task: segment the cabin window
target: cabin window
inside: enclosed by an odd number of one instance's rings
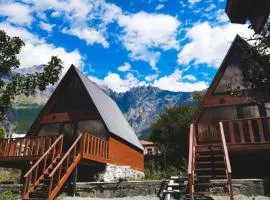
[[[40,136],[44,136],[57,135],[59,134],[60,126],[60,124],[58,123],[54,123],[50,124],[46,124],[42,125],[40,130],[38,134]]]
[[[237,110],[235,106],[229,106],[227,107],[223,107],[211,108],[205,109],[199,121],[198,126],[198,136],[200,141],[211,140],[215,140],[219,139],[219,126],[218,122],[222,120],[232,119],[236,119],[237,117]]]
[[[71,123],[62,123],[60,127],[60,131],[62,135],[63,133],[65,136],[66,137],[71,138],[75,137],[73,136],[74,132],[75,125],[72,121]]]
[[[250,105],[246,106],[239,106],[238,111],[238,117],[241,118],[249,118],[260,117],[260,114],[259,109],[257,105]]]
[[[102,121],[100,120],[89,120],[85,121],[79,121],[78,124],[78,131],[81,132],[86,132],[98,137],[105,138],[107,137],[107,131]]]
[[[154,155],[153,154],[153,149],[151,148],[147,148],[147,150],[146,154],[150,156]]]
[[[269,118],[270,114],[270,102],[269,102],[265,103],[265,105],[266,114]]]

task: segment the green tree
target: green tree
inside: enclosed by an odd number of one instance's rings
[[[0,93],[0,122],[7,118],[6,117],[7,110],[12,107],[12,100],[18,95],[23,94],[27,96],[34,95],[37,89],[41,91],[45,90],[47,86],[55,84],[59,80],[59,76],[62,70],[63,66],[63,62],[57,56],[52,56],[50,61],[44,65],[44,70],[40,73],[28,74],[24,75],[14,72],[14,69],[19,68],[20,64],[19,60],[17,56],[20,52],[22,47],[24,46],[24,42],[18,37],[11,37],[6,34],[3,30],[0,30]]]
[[[187,159],[188,153],[188,145],[189,125],[192,121],[196,112],[197,108],[190,106],[182,105],[178,107],[170,108],[165,112],[152,124],[151,129],[151,140],[158,145],[162,155],[160,155],[164,157],[165,167],[170,165],[174,166],[179,167],[183,164],[183,158]]]

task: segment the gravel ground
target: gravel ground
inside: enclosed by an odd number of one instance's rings
[[[135,196],[137,197],[132,197],[114,198],[107,198],[109,199],[102,198],[98,198],[80,197],[64,197],[63,200],[159,200],[159,198],[152,196]],[[270,197],[259,196],[255,196],[249,197],[242,195],[235,195],[234,198],[236,200],[270,200]],[[211,197],[215,200],[229,200],[229,197],[225,196],[213,196]]]

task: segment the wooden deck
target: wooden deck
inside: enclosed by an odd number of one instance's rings
[[[63,151],[63,135],[53,136],[30,137],[14,139],[5,139],[0,141],[0,163],[4,164],[8,166],[12,163],[18,164],[23,161],[32,161],[33,163],[29,171],[25,174],[24,178],[25,178],[23,194],[23,199],[30,199],[38,196],[40,194],[36,191],[45,190],[42,194],[46,196],[39,196],[37,198],[54,199],[61,188],[82,159],[102,163],[109,163],[109,142],[88,133],[80,133],[80,134],[69,148],[67,151]]]

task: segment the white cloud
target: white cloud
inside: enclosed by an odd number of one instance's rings
[[[39,25],[40,25],[41,29],[42,29],[48,32],[52,32],[54,26],[55,28],[55,25],[53,24],[46,23],[42,21],[41,21]]]
[[[151,82],[157,79],[158,78],[158,74],[152,74],[154,75],[149,75],[145,77],[145,79],[147,82]]]
[[[50,16],[56,18],[61,16],[61,20],[63,17],[65,22],[61,26],[62,32],[66,34],[73,35],[83,40],[85,40],[88,45],[101,44],[104,48],[108,48],[109,44],[104,35],[106,31],[106,24],[112,22],[117,14],[121,13],[121,9],[113,4],[106,3],[104,0],[81,0],[59,1],[49,0],[43,1],[27,0],[28,3],[31,4],[33,12],[35,12],[38,17],[45,21],[47,15],[46,11],[50,10],[51,14]]]
[[[183,80],[196,81],[197,79],[195,76],[191,75],[185,75],[184,77],[183,75]]]
[[[11,3],[3,2],[5,3],[0,3],[0,16],[4,16],[8,18],[7,19],[8,22],[20,25],[26,25],[30,26],[33,21],[33,18],[31,14],[31,9],[27,5],[19,3]]]
[[[158,4],[155,9],[156,10],[162,10],[160,9],[164,8],[164,4]]]
[[[248,37],[253,35],[253,30],[249,29],[248,25],[228,24],[213,27],[207,22],[203,22],[205,23],[198,24],[194,26],[188,30],[186,36],[191,41],[184,45],[184,46],[178,55],[178,63],[181,64],[188,65],[190,62],[195,61],[195,64],[207,64],[214,67],[218,68],[234,38],[238,34],[241,36]]]
[[[201,1],[202,0],[188,0],[188,1],[191,5],[192,6],[197,3]]]
[[[178,69],[176,69],[171,75],[162,77],[157,80],[154,81],[153,86],[157,87],[164,90],[175,91],[173,92],[182,91],[190,92],[193,91],[199,91],[207,88],[208,86],[208,84],[207,83],[203,81],[193,82],[194,83],[184,82],[183,80],[182,73],[183,72]]]
[[[0,29],[4,30],[8,35],[13,36],[17,36],[21,38],[25,42],[25,46],[22,49],[18,57],[20,61],[20,67],[24,68],[27,67],[31,67],[35,65],[46,64],[50,59],[52,55],[57,56],[64,61],[64,66],[63,73],[65,73],[72,63],[73,64],[78,67],[81,67],[83,63],[83,58],[77,49],[70,52],[67,52],[64,48],[60,47],[56,47],[52,44],[48,44],[43,39],[36,36],[29,32],[24,28],[11,26],[10,24],[4,23],[0,23]]]
[[[140,82],[133,74],[129,73],[122,79],[119,74],[109,72],[106,77],[103,78],[105,79],[99,79],[95,77],[91,76],[89,76],[90,79],[95,82],[101,85],[104,85],[108,87],[114,91],[119,93],[128,91],[130,89],[134,87],[145,85],[145,82]]]
[[[204,10],[207,12],[208,12],[216,8],[216,5],[212,3]]]
[[[224,11],[223,9],[219,9],[216,13],[216,19],[219,21],[217,22],[225,23],[223,22],[228,22],[229,20],[228,16],[227,15]]]
[[[63,29],[62,32],[68,34],[76,36],[81,39],[85,40],[86,41],[88,45],[92,45],[96,43],[101,44],[104,48],[108,48],[109,47],[109,43],[107,42],[105,38],[101,33],[96,30],[92,28],[87,27],[85,28],[79,28]]]
[[[124,65],[118,67],[118,71],[125,72],[130,70],[131,69],[131,65],[129,63],[125,62]]]
[[[178,30],[180,23],[176,18],[169,15],[161,14],[150,14],[142,11],[136,14],[128,15],[123,15],[119,16],[118,23],[123,29],[123,34],[120,38],[125,48],[130,52],[129,56],[134,60],[142,60],[148,62],[153,69],[157,71],[156,64],[159,60],[160,54],[159,50],[179,49],[179,45],[176,37],[177,37]],[[152,50],[154,49],[160,49],[158,50]]]

